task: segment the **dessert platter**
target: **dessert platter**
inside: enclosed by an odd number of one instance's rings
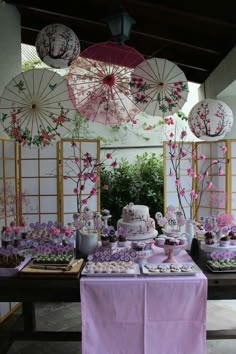
[[[134,205],[133,203],[129,203],[129,204],[122,208],[122,218],[118,220],[117,225],[117,230],[121,227],[127,229],[127,234],[126,236],[128,240],[133,241],[139,241],[151,239],[155,238],[157,235],[157,231],[155,228],[155,223],[154,219],[150,217],[149,210],[148,206],[142,205]]]
[[[232,273],[236,272],[236,263],[235,259],[225,259],[223,260],[208,260],[206,265],[208,269],[209,269],[213,272],[218,273]]]
[[[185,263],[158,263],[152,264],[154,263],[148,263],[142,266],[141,271],[142,269],[142,274],[152,276],[184,276],[195,275],[198,273],[202,272],[200,268],[193,262],[189,262]]]
[[[227,250],[221,250],[221,252],[215,251],[210,254],[210,258],[208,259],[206,264],[207,268],[214,272],[224,273],[225,272],[229,273],[230,272],[236,272],[236,250],[229,250],[225,249]]]
[[[82,271],[81,275],[97,277],[104,277],[131,276],[135,276],[140,274],[140,269],[138,264],[132,261],[125,262],[125,261],[102,262],[98,262],[88,261],[85,265]]]

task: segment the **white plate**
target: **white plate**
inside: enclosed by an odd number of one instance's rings
[[[236,245],[231,245],[224,247],[221,246],[217,243],[215,243],[211,245],[205,244],[204,240],[203,242],[202,240],[200,244],[201,249],[208,253],[210,253],[214,251],[218,251],[231,250],[236,250]]]
[[[186,265],[190,264],[193,265],[192,271],[190,272],[150,272],[143,264],[141,269],[143,274],[145,275],[152,276],[192,276],[202,272],[200,268],[193,262],[186,262],[182,263],[175,263],[181,265]],[[155,266],[160,266],[162,267],[169,266],[174,263],[151,263]],[[149,265],[151,265],[150,263]]]
[[[81,275],[92,277],[130,277],[140,275],[140,269],[138,264],[136,264],[135,267],[134,271],[131,273],[91,273],[87,272],[86,267],[84,267],[81,273]]]

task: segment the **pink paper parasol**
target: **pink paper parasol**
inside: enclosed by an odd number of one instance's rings
[[[84,58],[91,59],[104,62],[104,63],[117,65],[127,67],[133,69],[138,65],[144,61],[143,55],[133,48],[126,45],[121,45],[115,42],[106,41],[108,42],[97,43],[89,47],[82,52],[80,56]]]
[[[68,81],[70,96],[73,103],[77,110],[85,117],[90,120],[104,124],[115,125],[133,120],[140,110],[132,97],[130,89],[130,80],[133,67],[143,60],[142,55],[137,52],[139,55],[134,54],[136,52],[132,47],[129,51],[126,46],[118,47],[117,44],[107,45],[101,42],[100,46],[93,46],[84,52],[72,63],[68,76]],[[90,58],[84,58],[85,54]]]

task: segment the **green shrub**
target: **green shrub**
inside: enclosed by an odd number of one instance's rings
[[[163,161],[162,156],[158,156],[154,153],[151,154],[145,153],[142,155],[137,155],[134,163],[129,163],[127,159],[123,159],[119,164],[119,165],[116,169],[112,170],[103,169],[101,172],[101,208],[109,209],[112,215],[111,224],[116,225],[117,220],[121,217],[122,209],[125,205],[131,202],[135,204],[147,205],[150,209],[150,214],[152,218],[158,210],[163,212],[163,201],[164,197],[163,184]],[[104,185],[109,185],[108,190],[103,188]]]

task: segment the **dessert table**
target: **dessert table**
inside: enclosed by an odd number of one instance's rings
[[[206,316],[207,294],[207,279],[202,272],[195,275],[183,276],[159,276],[115,277],[82,277],[80,282],[82,317],[82,354],[125,354],[129,353],[142,354],[206,354]],[[166,257],[161,249],[156,248],[155,255],[149,258],[149,262],[161,263]],[[181,262],[191,262],[190,256],[183,250],[176,258]]]

